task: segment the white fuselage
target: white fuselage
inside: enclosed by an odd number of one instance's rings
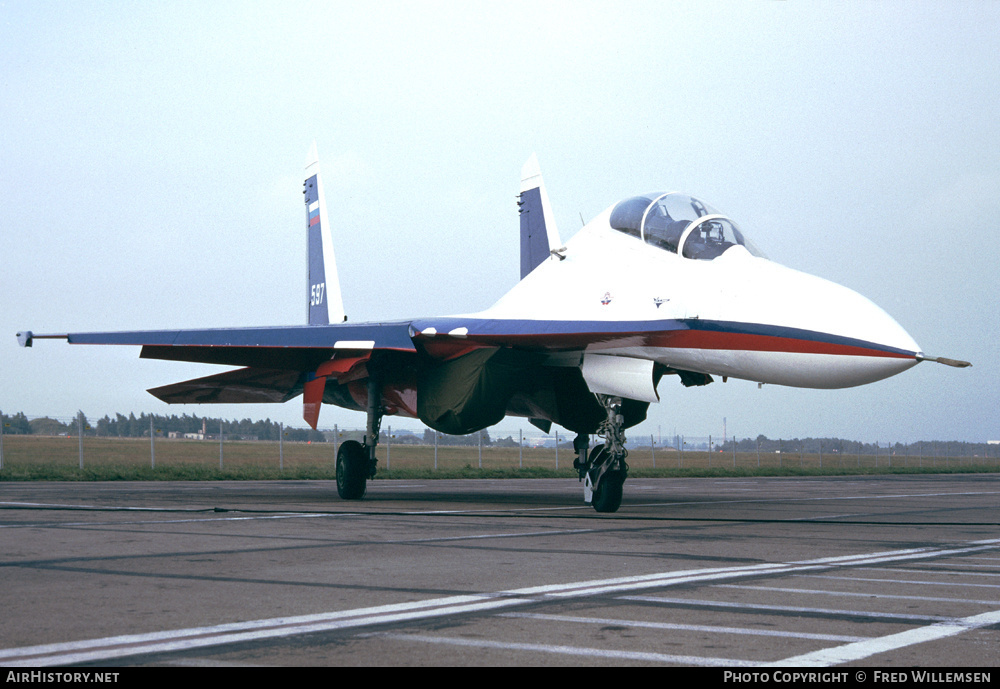
[[[918,362],[919,346],[889,315],[866,298],[845,287],[755,256],[741,246],[733,246],[712,261],[686,258],[610,228],[610,208],[588,224],[559,253],[547,259],[487,311],[466,316],[472,321],[483,319],[517,322],[581,322],[591,326],[604,322],[620,331],[624,322],[647,334],[630,342],[621,337],[587,345],[588,351],[654,361],[672,368],[768,383],[809,388],[842,388],[873,382],[906,370]],[[658,336],[647,332],[666,320],[685,325],[679,330],[671,326]]]

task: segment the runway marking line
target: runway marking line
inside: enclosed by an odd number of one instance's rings
[[[872,637],[828,634],[734,627],[642,621],[546,614],[508,612],[498,614],[499,617],[588,624],[593,624],[652,629],[685,631],[789,638],[849,642],[861,641]]]
[[[997,567],[994,565],[986,565],[994,570],[993,572],[975,572],[955,570],[915,569],[910,569],[883,567],[870,568],[870,569],[880,571],[915,573],[920,573],[934,575],[949,575],[957,577],[997,577]],[[963,566],[958,563],[923,563],[925,567],[954,567]],[[967,565],[971,567],[978,567],[981,565]]]
[[[976,568],[989,569],[993,570],[994,576],[998,569],[998,565],[994,564],[955,563],[927,563],[927,567],[934,567],[941,568],[945,567],[968,568]],[[978,573],[969,573],[973,575]],[[991,574],[985,574],[988,576]]]
[[[865,659],[873,655],[921,643],[942,639],[968,631],[1000,623],[1000,609],[959,619],[948,620],[886,636],[866,639],[770,662],[694,656],[684,656],[632,651],[620,651],[551,645],[503,642],[413,634],[378,633],[370,635],[398,640],[481,648],[590,656],[700,666],[793,667],[827,667]]]
[[[1000,547],[1000,539],[989,539],[943,548],[928,547],[831,557],[792,562],[718,568],[708,568],[530,587],[484,594],[471,594],[356,609],[129,635],[0,650],[0,666],[47,666],[99,661],[129,656],[178,651],[317,632],[376,625],[479,612],[520,605],[683,584],[779,573],[794,572],[970,553]],[[949,635],[995,622],[979,623],[983,616],[961,620],[946,620],[922,629],[934,629],[926,634],[912,634],[898,638],[928,640],[938,634]],[[844,653],[853,658],[858,651],[855,645],[846,645]],[[868,649],[878,649],[874,642],[856,642]],[[897,648],[892,640],[886,648]],[[802,655],[802,664],[811,660]]]
[[[660,596],[636,596],[620,596],[621,600],[651,603],[664,605],[732,609],[751,611],[759,610],[764,611],[806,613],[879,619],[904,620],[918,622],[943,622],[952,621],[951,617],[925,615],[906,613],[894,613],[796,606],[731,602],[701,599],[672,598]]]
[[[716,584],[715,587],[748,590],[756,590],[814,595],[823,595],[847,597],[857,597],[869,599],[888,599],[911,600],[934,602],[941,602],[962,603],[978,605],[1000,605],[1000,600],[982,600],[919,596],[913,596],[865,592],[851,592],[824,590],[730,584]],[[863,579],[826,576],[817,578],[836,579],[840,581],[874,581],[890,583],[928,583],[926,582],[897,582],[892,580],[874,579]],[[814,575],[801,575],[805,576],[816,576]]]
[[[775,662],[766,664],[770,666],[825,667],[861,660],[877,654],[913,645],[946,638],[971,630],[994,625],[1000,623],[1000,609],[959,619],[941,622],[866,641],[857,642],[791,657]]]
[[[949,589],[957,586],[969,586],[977,588],[981,588],[1000,589],[1000,584],[968,584],[956,581],[924,581],[920,579],[882,579],[874,577],[851,577],[849,581],[868,581],[881,582],[884,584],[917,584],[923,586],[947,586]],[[798,574],[795,576],[807,577],[811,579],[836,579],[843,581],[844,577],[835,577],[828,574]],[[911,572],[915,570],[900,570],[903,571]],[[1000,604],[1000,600],[992,602]],[[938,572],[932,572],[932,574],[938,574]],[[959,574],[965,574],[965,572],[959,572]]]
[[[733,667],[751,667],[760,666],[761,662],[742,659],[718,658],[665,654],[649,652],[617,650],[557,645],[506,642],[413,634],[381,633],[372,633],[359,636],[383,638],[399,641],[417,642],[508,651],[522,651],[579,656],[590,658],[608,658],[616,661],[630,660],[676,664],[688,666]]]

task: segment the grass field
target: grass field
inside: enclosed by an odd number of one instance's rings
[[[78,437],[4,436],[0,480],[138,480],[217,479],[335,479],[335,456],[333,443],[269,442],[226,441],[222,447],[221,469],[219,442],[157,439],[151,451],[150,440],[85,437],[81,445]],[[852,474],[916,472],[1000,472],[1000,462],[996,458],[891,456],[781,453],[718,453],[652,449],[648,447],[633,449],[628,456],[631,477],[662,476]],[[552,448],[511,448],[483,447],[481,457],[477,447],[440,446],[435,453],[434,446],[382,445],[378,448],[380,478],[522,477],[574,476],[572,451]]]

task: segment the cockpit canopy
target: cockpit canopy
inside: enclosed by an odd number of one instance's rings
[[[710,206],[695,198],[676,192],[647,194],[626,199],[615,206],[610,216],[611,228],[638,238],[651,245],[692,259],[711,260],[719,256],[733,246],[743,246],[753,255],[761,257],[765,256],[752,243],[746,240],[736,224]]]

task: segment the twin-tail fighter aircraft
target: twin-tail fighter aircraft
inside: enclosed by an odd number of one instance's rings
[[[496,424],[508,415],[523,417],[547,433],[554,422],[575,433],[576,466],[586,499],[599,513],[618,510],[628,469],[624,430],[645,420],[649,404],[660,400],[657,387],[664,376],[676,376],[684,386],[707,385],[715,376],[806,388],[842,388],[871,383],[899,373],[925,360],[963,367],[969,363],[925,356],[907,332],[875,304],[849,289],[770,261],[746,238],[735,222],[703,201],[678,192],[642,194],[617,202],[562,244],[534,154],[523,167],[519,197],[521,280],[493,306],[479,313],[388,322],[348,324],[343,305],[315,143],[308,156],[304,186],[308,252],[308,324],[296,326],[36,335],[28,331],[17,334],[22,347],[41,337],[65,339],[72,344],[140,345],[142,358],[239,366],[236,370],[149,390],[166,403],[282,403],[302,394],[305,420],[315,429],[322,402],[367,413],[365,440],[342,442],[336,457],[337,490],[343,499],[361,499],[375,471],[380,424],[385,414],[411,417],[444,434],[468,434]],[[589,448],[590,435],[602,436],[604,443]]]

